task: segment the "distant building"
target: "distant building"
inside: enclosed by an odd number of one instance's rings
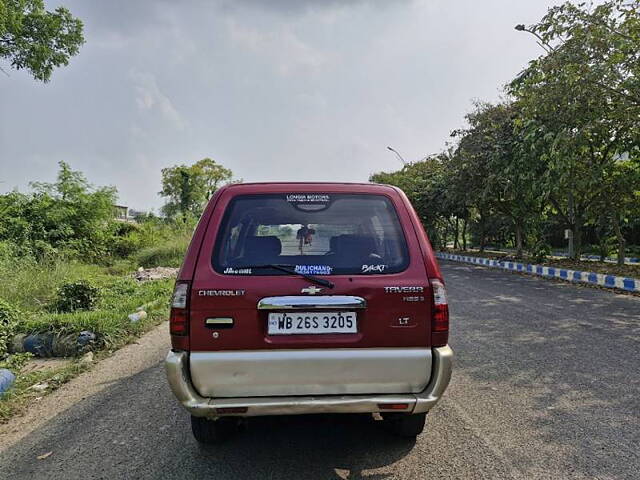
[[[130,222],[134,220],[129,216],[129,209],[127,206],[121,205],[113,205],[114,211],[114,218],[119,221]]]

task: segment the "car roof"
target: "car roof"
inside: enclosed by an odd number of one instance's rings
[[[372,193],[376,192],[381,193],[397,192],[397,187],[383,184],[367,183],[331,182],[249,182],[247,183],[235,183],[226,186],[222,189],[234,191],[241,191],[244,193],[274,193],[319,192]]]

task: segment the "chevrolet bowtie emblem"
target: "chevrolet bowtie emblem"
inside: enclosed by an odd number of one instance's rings
[[[307,293],[311,295],[315,295],[317,293],[321,292],[323,289],[312,285],[306,288],[301,289],[301,293]]]

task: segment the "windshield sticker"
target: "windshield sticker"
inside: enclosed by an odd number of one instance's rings
[[[374,265],[368,265],[364,264],[366,265],[362,265],[361,272],[364,273],[383,273],[387,267],[388,266],[384,264]]]
[[[224,270],[224,274],[245,275],[251,275],[252,273],[252,269],[250,268],[238,268],[228,267]]]
[[[327,194],[323,194],[310,193],[306,194],[286,194],[286,200],[291,203],[326,203],[330,202],[330,196]]]
[[[316,275],[329,275],[332,271],[332,267],[327,265],[295,265],[295,272],[299,274]]]

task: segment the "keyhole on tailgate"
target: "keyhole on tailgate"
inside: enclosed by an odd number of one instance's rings
[[[220,332],[214,332],[213,331],[212,336],[214,339],[218,339],[220,334],[218,333]]]

